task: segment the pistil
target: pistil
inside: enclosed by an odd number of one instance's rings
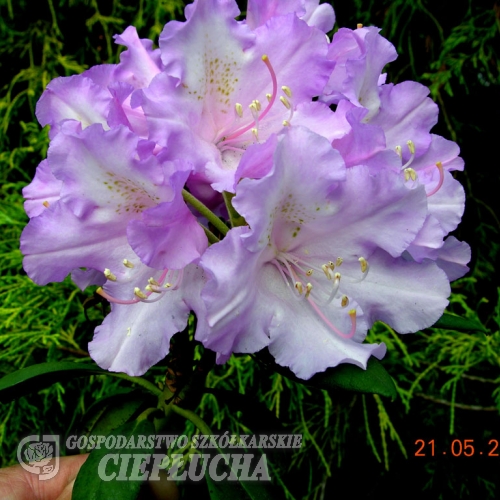
[[[276,99],[278,90],[277,89],[277,79],[276,74],[271,64],[267,55],[262,55],[262,61],[264,62],[270,73],[273,87],[272,94],[265,94],[268,96],[268,103],[265,109],[260,114],[261,104],[258,100],[253,100],[249,106],[253,120],[250,124],[237,130],[228,136],[225,136],[222,141],[218,143],[218,147],[221,148],[227,149],[227,143],[236,139],[248,131],[252,131],[253,135],[257,139],[259,121],[260,121],[268,114]],[[243,115],[243,108],[240,103],[235,103],[235,110],[240,119]]]
[[[444,181],[444,173],[443,169],[442,162],[438,161],[437,163],[436,161],[436,167],[438,168],[439,174],[439,179],[438,183],[431,192],[427,194],[427,197],[429,197],[436,193],[441,187]]]
[[[350,338],[354,335],[356,328],[356,313],[354,309],[348,312],[351,318],[351,329],[349,333],[343,333],[329,321],[319,307],[329,306],[337,296],[340,288],[341,275],[338,271],[334,273],[334,269],[342,264],[342,258],[338,257],[335,262],[329,261],[319,267],[314,265],[286,252],[281,252],[270,262],[277,268],[295,300],[307,300],[315,312],[334,332],[344,338]],[[368,261],[363,257],[358,258],[362,274],[361,280],[348,280],[354,282],[360,282],[364,280],[369,270]],[[350,301],[346,295],[342,295],[340,305],[344,309]],[[325,284],[331,282],[331,290],[325,290]],[[328,281],[320,281],[323,273]],[[315,278],[314,271],[323,271]],[[326,300],[321,298],[324,293],[328,294]],[[305,284],[305,277],[310,279]]]

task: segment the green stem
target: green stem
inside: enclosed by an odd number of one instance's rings
[[[149,418],[150,416],[151,415],[158,412],[161,412],[161,410],[157,408],[148,408],[139,415],[136,419],[137,422],[140,422]]]
[[[184,200],[194,208],[212,224],[224,236],[226,235],[229,229],[212,211],[190,193],[184,189],[183,189],[182,193]]]
[[[245,226],[247,224],[245,220],[234,208],[232,204],[232,200],[235,194],[224,191],[223,196],[225,203],[230,219],[231,226],[234,227]]]
[[[58,26],[56,13],[53,5],[52,0],[48,0],[48,3],[51,14],[52,20],[52,28],[53,28],[56,35],[62,36],[62,34]]]
[[[157,396],[161,395],[162,391],[157,387],[153,384],[147,380],[141,377],[135,377],[127,375],[123,373],[108,372],[107,375],[108,375],[130,381],[131,382],[144,388],[153,394]]]
[[[210,428],[203,419],[202,419],[196,414],[193,411],[181,408],[176,405],[172,405],[172,411],[192,422],[203,434],[207,435],[211,435],[213,434]]]
[[[200,225],[203,229],[208,239],[208,240],[211,244],[219,242],[220,240],[218,237],[207,228],[204,225],[200,224]]]

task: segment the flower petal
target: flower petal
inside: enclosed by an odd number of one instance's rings
[[[400,333],[411,333],[430,326],[436,322],[442,314],[448,303],[447,298],[450,294],[449,282],[445,274],[434,262],[426,261],[422,263],[411,262],[401,258],[394,258],[382,250],[378,250],[369,257],[370,269],[365,279],[359,283],[349,283],[346,279],[342,284],[343,290],[346,295],[354,297],[361,307],[369,325],[379,320],[388,324]]]
[[[31,183],[22,190],[23,196],[26,200],[24,204],[24,208],[27,214],[31,218],[40,215],[48,205],[53,204],[59,199],[62,182],[55,178],[49,167],[48,160],[44,159],[38,166],[36,170],[35,176]]]

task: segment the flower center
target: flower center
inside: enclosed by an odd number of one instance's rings
[[[411,180],[413,185],[417,182],[418,178],[417,172],[410,166],[415,158],[415,146],[412,140],[408,140],[407,145],[410,152],[410,159],[400,168],[404,173],[405,182],[407,183]],[[437,183],[431,190],[427,192],[427,197],[429,197],[436,193],[441,187],[443,183],[444,179],[444,174],[442,162],[440,161],[435,163],[435,167],[437,167],[439,174],[439,178]],[[395,151],[402,160],[402,150],[401,146],[396,146]],[[434,168],[434,165],[429,165],[429,166],[419,170],[421,172],[425,172],[430,170]]]
[[[235,151],[244,152],[244,148],[240,147],[248,138],[248,132],[252,133],[254,143],[259,141],[259,128],[263,120],[268,114],[275,102],[278,94],[278,87],[277,76],[267,55],[263,55],[262,60],[269,71],[272,83],[272,93],[265,94],[268,101],[267,106],[263,109],[262,104],[258,99],[254,99],[248,107],[247,113],[241,104],[237,102],[234,109],[235,113],[233,124],[227,129],[219,133],[215,142],[221,153],[228,150]],[[279,97],[280,102],[290,111],[289,117],[281,123],[284,126],[289,126],[293,115],[292,92],[289,86],[281,86],[284,95]]]
[[[183,273],[183,269],[179,270],[174,270],[164,269],[159,277],[155,278],[153,276],[149,278],[142,290],[140,287],[133,287],[131,295],[135,297],[131,299],[119,299],[111,295],[99,287],[96,292],[110,302],[118,304],[127,305],[135,304],[139,302],[151,303],[160,300],[165,292],[177,290],[182,283]],[[108,281],[118,282],[118,278],[111,270],[106,268],[103,272]],[[135,267],[133,263],[125,258],[122,263],[126,268],[131,269]],[[149,298],[154,295],[159,295],[153,298]]]
[[[338,335],[344,338],[352,338],[356,330],[356,310],[352,309],[348,311],[351,321],[351,328],[349,333],[344,333],[331,323],[321,310],[319,306],[325,307],[331,305],[335,298],[339,298],[339,306],[344,309],[349,303],[348,297],[339,293],[341,274],[338,270],[344,260],[338,256],[335,261],[329,261],[317,266],[288,252],[279,252],[271,262],[279,271],[288,288],[291,292],[295,300],[307,300],[316,314]],[[364,280],[369,270],[368,262],[363,256],[358,259],[360,264],[362,277],[350,282],[360,282]]]

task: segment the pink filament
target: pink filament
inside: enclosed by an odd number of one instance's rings
[[[343,338],[349,339],[353,337],[355,333],[356,329],[356,318],[355,314],[350,314],[351,320],[351,329],[349,334],[345,334],[336,328],[325,316],[310,297],[307,299],[315,311],[326,324],[337,334]]]
[[[263,112],[259,115],[258,119],[261,120],[265,117],[273,105],[275,101],[277,94],[277,78],[274,70],[267,56],[265,55],[261,57],[263,61],[266,65],[271,75],[273,90],[271,97],[266,107]],[[231,135],[225,138],[225,140],[220,143],[219,147],[227,142],[232,140],[240,136],[246,132],[252,129],[256,123],[256,119],[247,126],[237,131]]]
[[[444,175],[442,163],[437,161],[436,166],[438,169],[440,177],[437,185],[436,186],[431,192],[427,194],[427,197],[429,197],[436,193],[441,187],[443,183],[444,179]]]
[[[100,286],[96,291],[96,293],[97,293],[109,301],[113,303],[126,305],[138,303],[141,300],[139,299],[124,300],[115,298],[106,293]]]

